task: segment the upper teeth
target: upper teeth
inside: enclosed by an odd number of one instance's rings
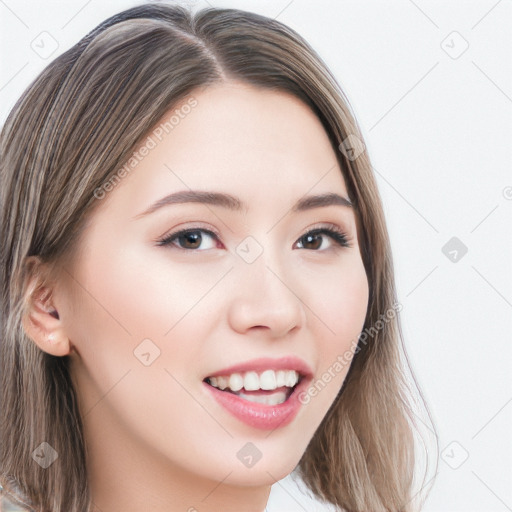
[[[260,389],[265,390],[273,390],[280,387],[294,387],[299,380],[299,374],[294,370],[266,370],[259,374],[254,371],[249,371],[243,374],[239,373],[235,373],[225,376],[209,377],[209,381],[211,385],[222,390],[228,388],[232,391],[240,391],[243,387],[247,391],[255,391]]]

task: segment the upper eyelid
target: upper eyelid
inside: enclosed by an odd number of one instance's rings
[[[198,225],[193,225],[189,227],[179,228],[169,230],[163,235],[159,239],[167,238],[181,232],[196,231],[202,231],[211,232],[215,235],[220,238],[221,236],[218,230],[210,226]],[[323,229],[328,229],[341,230],[348,238],[350,230],[347,230],[343,225],[339,225],[334,222],[324,221],[319,221],[310,226],[305,228],[301,231],[302,235],[314,230]]]
[[[314,231],[331,230],[338,232],[344,237],[348,245],[346,246],[351,246],[352,237],[347,229],[332,222],[320,221],[311,226],[304,229],[297,239],[297,240],[309,233]],[[198,231],[206,232],[210,236],[212,235],[220,241],[221,239],[221,235],[214,228],[197,225],[174,230],[169,233],[164,235],[156,240],[157,244],[162,245],[166,241],[179,235],[184,233]]]
[[[201,231],[211,233],[220,239],[220,235],[216,229],[209,227],[199,225],[195,226],[174,229],[167,231],[163,236],[156,238],[156,242],[168,239],[171,237],[175,236],[180,233],[192,231]]]

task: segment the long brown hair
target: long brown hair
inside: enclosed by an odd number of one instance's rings
[[[175,104],[198,88],[232,79],[267,89],[286,91],[304,101],[320,119],[335,150],[360,227],[360,249],[371,289],[364,329],[344,385],[299,462],[297,472],[318,498],[350,512],[412,511],[416,428],[413,395],[422,397],[413,378],[406,378],[408,367],[397,314],[394,281],[391,254],[380,198],[366,150],[355,158],[343,142],[350,136],[362,142],[362,136],[339,84],[317,54],[297,33],[275,20],[241,10],[208,8],[194,14],[180,6],[142,5],[109,18],[54,61],[36,79],[18,101],[4,125],[0,142],[1,210],[1,356],[0,483],[10,498],[42,512],[83,512],[91,508],[86,468],[87,457],[80,415],[66,357],[56,357],[42,351],[27,336],[21,326],[27,298],[26,282],[32,271],[27,257],[37,256],[58,274],[60,260],[71,253],[87,220],[99,203],[96,192],[120,169],[143,138]],[[46,469],[33,461],[33,451],[44,441],[58,452],[58,459]]]

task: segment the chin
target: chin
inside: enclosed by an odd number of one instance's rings
[[[224,482],[229,484],[240,486],[261,486],[272,485],[277,481],[282,479],[289,475],[296,467],[300,459],[300,453],[296,457],[290,458],[289,453],[285,460],[274,452],[265,462],[263,457],[251,467],[244,467],[241,462],[236,468],[231,468],[232,472]]]

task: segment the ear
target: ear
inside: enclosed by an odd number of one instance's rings
[[[47,269],[38,256],[30,256],[26,261],[28,274],[25,289],[25,310],[22,320],[22,326],[27,336],[32,339],[41,350],[55,356],[62,356],[69,355],[73,347],[65,332],[55,304],[55,283],[49,283]]]

